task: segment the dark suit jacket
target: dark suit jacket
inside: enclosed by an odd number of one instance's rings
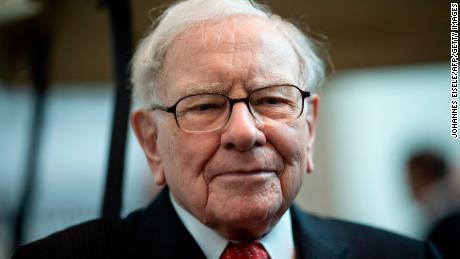
[[[160,258],[204,258],[204,255],[195,241],[181,222],[172,206],[166,188],[160,194],[151,205],[144,209],[132,213],[125,219],[100,219],[84,223],[54,234],[48,237],[20,247],[13,256],[14,259],[27,258]],[[293,232],[297,258],[438,258],[435,250],[430,244],[417,241],[377,229],[346,222],[322,218],[304,213],[294,206],[291,209]]]
[[[434,225],[429,233],[428,238],[432,243],[436,245],[443,257],[447,259],[456,259],[460,258],[460,251],[459,247],[460,243],[460,210],[451,213],[445,217],[440,220]]]

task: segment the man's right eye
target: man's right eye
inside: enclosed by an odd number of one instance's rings
[[[187,112],[203,112],[212,111],[217,109],[222,108],[222,105],[221,105],[214,103],[206,103],[204,104],[200,104],[192,106],[187,109]]]

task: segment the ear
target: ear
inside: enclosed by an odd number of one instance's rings
[[[314,168],[313,157],[313,146],[315,138],[316,131],[317,117],[318,119],[319,102],[320,104],[319,96],[315,94],[316,95],[312,95],[309,106],[309,110],[307,116],[307,122],[308,126],[309,134],[307,142],[307,165],[306,172],[309,173],[313,172]]]
[[[142,109],[134,111],[131,115],[131,124],[139,143],[143,150],[148,162],[150,169],[154,176],[155,182],[158,185],[162,185],[166,184],[164,171],[160,154],[158,148],[158,133],[155,121],[151,112]]]

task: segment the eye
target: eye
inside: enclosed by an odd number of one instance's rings
[[[210,110],[219,108],[219,105],[215,103],[205,103],[203,104],[194,105],[187,110],[191,111],[197,111],[201,112]]]
[[[264,97],[255,101],[254,105],[269,105],[273,106],[286,104],[287,103],[285,99],[276,97]]]

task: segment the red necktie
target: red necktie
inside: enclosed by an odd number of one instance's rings
[[[234,244],[230,243],[224,251],[220,258],[221,259],[269,259],[270,257],[261,244],[254,242],[250,242],[252,243],[246,243]]]

